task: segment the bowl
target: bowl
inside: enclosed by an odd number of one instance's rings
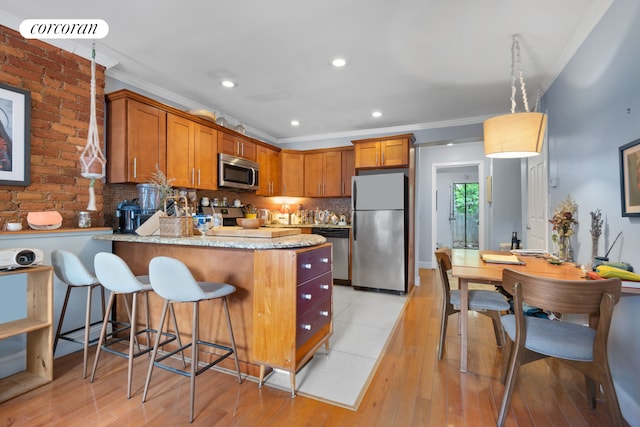
[[[237,224],[246,229],[256,229],[260,227],[260,226],[264,224],[264,220],[263,219],[253,218],[236,218],[236,220]]]
[[[22,230],[22,225],[21,223],[9,222],[10,223],[6,223],[6,230],[9,231],[18,231]]]

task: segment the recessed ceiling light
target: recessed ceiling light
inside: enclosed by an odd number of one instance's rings
[[[450,142],[445,145],[447,146],[451,146],[455,145],[451,142]]]
[[[378,111],[373,111],[371,114],[372,117],[377,118],[381,117],[382,116],[382,112]]]
[[[339,67],[337,68],[344,67],[346,64],[346,60],[342,58],[336,58],[332,61],[332,65],[335,67]]]
[[[236,86],[236,83],[230,80],[224,80],[221,82],[222,86],[229,88],[232,88]]]
[[[289,123],[293,126],[299,126],[300,124],[301,123],[297,120],[293,120]]]

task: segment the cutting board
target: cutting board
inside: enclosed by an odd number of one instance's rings
[[[274,238],[300,234],[301,230],[298,228],[271,228],[263,227],[255,229],[244,229],[240,227],[224,227],[220,229],[213,229],[208,231],[207,235],[215,236],[251,238]]]

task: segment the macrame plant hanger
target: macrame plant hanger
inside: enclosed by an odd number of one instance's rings
[[[94,190],[95,180],[105,177],[106,159],[100,147],[99,136],[96,114],[96,85],[95,70],[96,66],[95,55],[95,41],[93,41],[92,46],[91,81],[90,117],[87,143],[79,158],[82,166],[81,176],[85,178],[91,179],[89,187],[89,202],[87,208],[90,211],[96,211],[95,191]]]

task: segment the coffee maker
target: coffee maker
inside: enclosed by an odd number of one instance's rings
[[[119,226],[118,231],[121,233],[135,233],[135,230],[141,225],[141,208],[135,200],[131,201],[124,200],[118,204],[116,215],[118,218],[118,222]]]
[[[159,192],[158,187],[154,184],[137,184],[138,194],[138,198],[130,201],[126,200],[119,203],[117,208],[116,215],[118,217],[119,233],[135,233],[136,229],[152,216],[158,210]]]

